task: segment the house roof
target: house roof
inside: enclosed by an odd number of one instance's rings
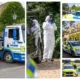
[[[0,16],[1,14],[4,10],[6,7],[8,3],[3,3],[5,4],[0,5]]]
[[[1,14],[3,7],[3,5],[0,5],[0,14]]]

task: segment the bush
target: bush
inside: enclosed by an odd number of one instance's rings
[[[5,25],[1,24],[0,25],[0,31],[1,33],[4,29]]]
[[[58,37],[56,41],[55,49],[54,50],[53,54],[53,58],[60,58],[60,37]]]

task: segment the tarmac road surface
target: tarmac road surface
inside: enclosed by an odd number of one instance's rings
[[[62,57],[65,58],[80,58],[80,56],[76,57],[74,57],[70,54],[64,51],[63,52]]]
[[[6,63],[0,60],[0,78],[25,78],[25,67],[24,63],[15,62],[13,63]]]

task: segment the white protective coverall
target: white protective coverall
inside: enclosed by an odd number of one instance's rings
[[[52,57],[55,45],[55,36],[54,31],[57,30],[57,27],[55,23],[52,24],[49,22],[50,16],[47,16],[44,23],[43,24],[42,29],[43,27],[43,33],[44,39],[43,37],[44,41],[44,49],[43,60],[50,59],[52,59]]]
[[[38,43],[39,37],[41,41],[41,33],[40,26],[37,20],[35,18],[33,21],[34,26],[32,27],[31,28],[32,33],[33,32],[35,39],[35,46],[38,47]]]

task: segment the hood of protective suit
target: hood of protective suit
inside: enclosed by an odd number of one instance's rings
[[[50,17],[51,16],[47,16],[45,20],[47,23],[49,21]]]
[[[33,21],[34,24],[39,24],[37,20],[35,18]]]
[[[37,26],[38,27],[40,27],[40,25],[36,19],[34,19],[33,22],[33,24]]]

